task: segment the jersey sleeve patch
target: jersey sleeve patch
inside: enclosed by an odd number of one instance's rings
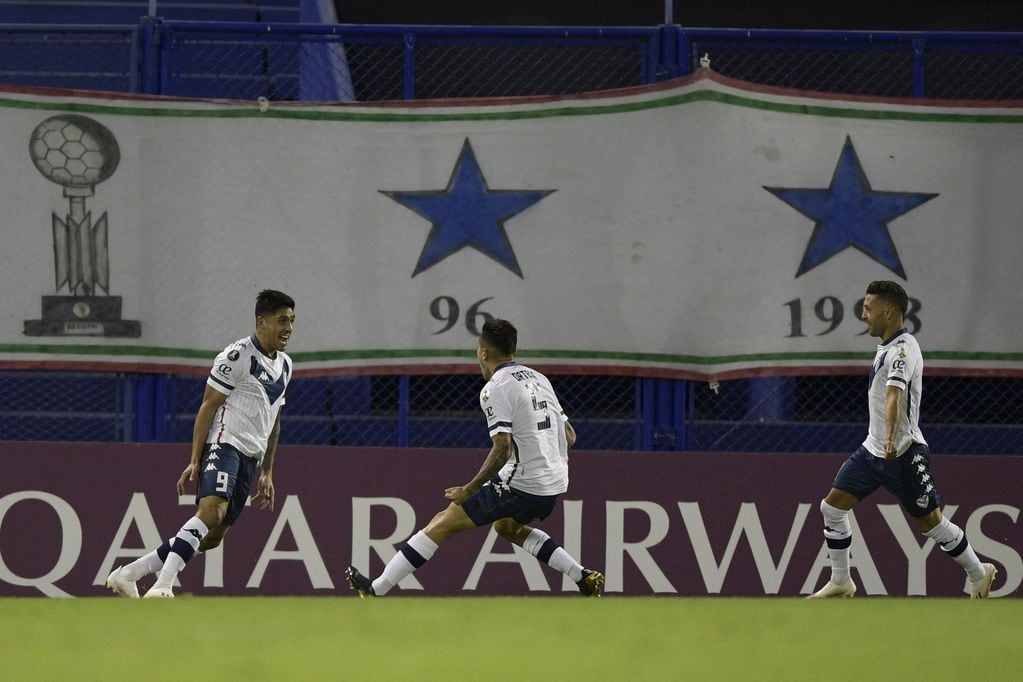
[[[229,393],[234,390],[237,382],[243,375],[241,371],[244,367],[241,357],[241,352],[237,346],[232,345],[222,351],[214,361],[207,384],[224,393]]]
[[[900,342],[889,352],[888,357],[889,364],[886,384],[890,386],[896,386],[904,388],[908,385],[910,376],[913,369],[913,357],[908,351],[906,342]]]

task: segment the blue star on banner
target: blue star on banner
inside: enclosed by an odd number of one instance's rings
[[[471,246],[524,278],[504,227],[506,221],[556,190],[492,190],[488,187],[470,143],[466,138],[446,189],[431,191],[380,191],[385,195],[430,221],[432,226],[413,273],[412,278],[468,245]]]
[[[849,247],[854,247],[906,280],[906,274],[888,228],[888,223],[938,195],[921,193],[881,192],[872,190],[849,136],[847,136],[829,187],[825,189],[811,189],[763,187],[768,191],[800,212],[815,221],[814,229],[796,275],[798,277]]]

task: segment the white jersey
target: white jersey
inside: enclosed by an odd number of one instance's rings
[[[245,455],[261,461],[267,442],[280,410],[285,401],[284,394],[292,373],[291,359],[283,352],[278,350],[275,357],[271,360],[254,335],[239,340],[224,349],[216,358],[206,384],[229,397],[217,412],[207,438],[207,443],[228,443]]]
[[[539,372],[514,362],[498,365],[493,375],[480,393],[480,405],[485,414],[491,438],[498,433],[511,433],[512,455],[498,474],[502,485],[526,493],[546,496],[564,493],[568,487],[568,448],[565,429],[566,418],[549,379]]]
[[[870,422],[868,436],[862,445],[872,454],[883,459],[886,436],[885,410],[887,387],[894,386],[902,389],[900,412],[900,419],[895,436],[895,450],[900,456],[913,443],[927,444],[919,427],[919,415],[922,392],[923,360],[920,348],[915,338],[907,330],[902,330],[886,343],[878,345],[870,375],[868,395]]]

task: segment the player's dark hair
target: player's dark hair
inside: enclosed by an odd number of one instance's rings
[[[895,306],[905,315],[908,309],[908,297],[903,287],[896,282],[885,280],[871,281],[866,290],[866,294],[871,294],[883,298]]]
[[[276,290],[267,289],[260,292],[256,298],[255,313],[256,317],[266,315],[283,308],[290,308],[294,309],[295,305],[294,301],[291,297],[284,293]]]
[[[505,356],[512,356],[517,350],[517,330],[509,321],[501,319],[491,319],[484,323],[480,339],[484,344]]]

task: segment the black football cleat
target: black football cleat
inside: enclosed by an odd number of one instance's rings
[[[364,576],[353,566],[349,566],[345,572],[347,581],[351,588],[359,594],[360,598],[371,597],[376,596],[372,586],[372,581],[368,578]]]
[[[590,597],[601,597],[605,580],[604,575],[597,571],[583,568],[582,573],[582,578],[576,583],[582,595]]]

